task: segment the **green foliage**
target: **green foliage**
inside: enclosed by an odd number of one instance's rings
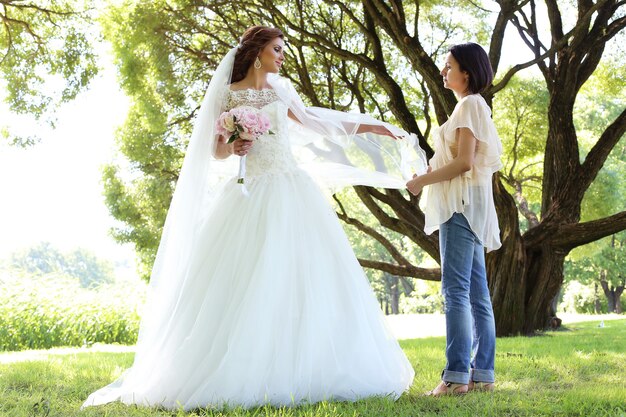
[[[625,77],[619,69],[619,62],[626,56],[622,50],[618,49],[610,52],[613,59],[602,62],[597,70],[583,86],[576,105],[576,121],[581,147],[581,158],[587,154],[600,134],[619,114],[626,106],[626,92],[623,88]],[[616,286],[624,281],[626,268],[626,232],[621,232],[573,250],[569,255],[565,270],[565,281],[576,279],[583,283],[599,282],[602,272],[609,285]],[[582,203],[581,218],[584,222],[611,215],[623,209],[626,201],[626,189],[623,185],[623,180],[626,176],[626,142],[623,137],[606,160],[596,179],[586,192]]]
[[[548,106],[549,96],[544,86],[544,81],[535,77],[522,77],[518,75],[511,80],[505,89],[498,93],[494,101],[494,119],[504,147],[504,167],[501,172],[512,194],[519,190],[532,211],[539,217],[540,212],[543,171],[543,154],[548,131],[548,122],[545,110]],[[619,56],[623,55],[612,53],[612,59],[602,62],[592,76],[580,91],[576,104],[574,121],[576,125],[582,160],[608,125],[614,121],[626,105],[626,93],[622,87],[625,78],[618,69]],[[626,202],[626,189],[620,185],[626,173],[626,143],[622,140],[614,149],[595,180],[586,193],[582,205],[581,220],[588,221],[611,215],[621,210]],[[523,230],[528,229],[528,223],[523,221]]]
[[[548,124],[546,110],[549,99],[548,93],[543,86],[543,81],[537,78],[527,78],[516,76],[509,83],[507,88],[497,94],[493,105],[494,121],[503,144],[504,153],[502,175],[510,191],[514,194],[518,192],[527,202],[530,210],[539,216],[540,211],[544,149],[548,131]],[[523,230],[527,230],[529,226],[527,222],[522,221]]]
[[[62,274],[51,273],[33,277],[26,274],[19,274],[15,272],[3,272],[0,276],[0,351],[32,349],[45,349],[57,346],[88,346],[94,343],[111,343],[132,344],[136,342],[139,324],[139,318],[137,310],[143,299],[143,291],[141,286],[110,286],[104,285],[96,289],[85,289],[79,286],[73,278]]]
[[[598,285],[585,285],[578,281],[574,280],[570,280],[564,287],[563,292],[564,292],[562,302],[559,306],[564,312],[571,313],[576,313],[591,314],[595,313],[595,302],[600,296],[597,292]]]
[[[131,175],[126,175],[113,165],[104,167],[103,176],[106,204],[113,216],[125,225],[112,230],[113,237],[120,242],[133,242],[139,257],[139,273],[143,278],[148,279],[157,249],[161,231],[183,158],[183,150],[191,130],[188,113],[195,111],[188,107],[190,100],[199,100],[200,91],[206,84],[197,85],[191,77],[193,71],[184,76],[177,58],[165,47],[171,40],[165,28],[171,21],[156,12],[164,6],[163,2],[110,6],[100,19],[106,39],[112,43],[119,69],[122,86],[133,102],[126,122],[118,133],[118,142],[120,150],[130,163]]]
[[[105,203],[113,217],[121,221],[123,226],[116,227],[112,231],[112,235],[118,242],[125,243],[130,242],[134,244],[138,258],[138,272],[140,276],[147,280],[150,275],[151,267],[155,257],[162,228],[173,190],[174,184],[157,177],[138,177],[125,183],[118,175],[118,168],[112,165],[108,165],[103,168],[103,181],[105,192]]]
[[[623,87],[626,83],[626,74],[621,70],[626,59],[626,52],[617,48],[607,52],[608,59],[601,62],[596,70],[582,87],[575,106],[577,116],[575,121],[581,145],[583,145],[582,153],[586,154],[589,150],[594,138],[602,134],[607,125],[616,119],[626,106],[626,91]]]
[[[41,242],[41,243],[25,250],[21,253],[13,253],[11,262],[12,266],[23,270],[29,273],[33,274],[37,273],[44,274],[62,270],[65,264],[65,260],[62,254],[48,242]]]
[[[295,7],[290,2],[245,0],[236,3],[157,0],[149,3],[128,1],[109,6],[100,20],[106,39],[112,43],[123,88],[134,101],[127,122],[118,135],[119,148],[129,163],[128,169],[117,166],[106,167],[103,174],[107,204],[111,213],[124,225],[112,231],[117,241],[134,243],[140,259],[141,275],[147,279],[157,250],[161,229],[175,184],[194,116],[212,70],[245,29],[252,24],[264,24],[283,28],[288,39],[288,52],[282,74],[291,79],[307,103],[342,110],[358,110],[423,133],[426,138],[438,122],[445,120],[442,107],[449,113],[451,109],[435,71],[428,85],[429,63],[439,63],[450,45],[470,40],[489,46],[494,30],[490,6],[473,2],[432,1],[404,2],[397,13],[402,15],[402,39],[394,39],[393,30],[386,30],[374,15],[368,16],[364,9],[369,2],[304,2]],[[548,87],[556,81],[531,76],[522,78],[520,73],[493,97],[494,118],[505,147],[503,176],[508,191],[515,197],[520,213],[522,234],[530,228],[535,217],[541,223],[543,183],[544,171],[554,169],[544,163],[546,140],[561,137],[560,126],[549,127],[547,111],[559,96]],[[578,147],[582,158],[624,106],[619,54],[608,47],[602,63],[579,92],[575,110],[576,132],[566,146]],[[624,177],[623,140],[614,150],[583,201],[582,220],[596,219],[622,210],[626,199],[619,180]],[[353,204],[347,204],[349,215],[376,229],[414,266],[435,266],[420,250],[412,251],[417,241],[393,233],[376,222],[366,210],[353,210],[362,203],[355,200]],[[389,302],[393,287],[393,298],[407,299],[402,304],[410,309],[422,310],[417,298],[410,301],[410,283],[394,284],[395,279],[375,271],[368,271],[369,280],[382,303]],[[398,264],[381,244],[349,226],[346,230],[359,258]],[[414,56],[401,46],[416,42],[425,50]],[[376,204],[394,218],[400,217],[381,202]],[[496,84],[507,71],[501,66],[516,63],[501,64],[496,77]],[[389,86],[396,83],[402,95],[393,95]],[[575,17],[576,13],[569,9],[563,11],[564,16]],[[362,27],[374,22],[366,36]],[[436,301],[427,297],[427,303],[436,308]],[[531,2],[525,6],[525,13],[530,14]],[[437,118],[433,107],[439,103]],[[410,200],[403,209],[412,209]]]
[[[105,167],[103,175],[107,205],[113,216],[125,225],[112,231],[117,241],[134,243],[140,260],[141,275],[147,279],[157,250],[161,230],[173,191],[194,117],[213,70],[227,50],[236,44],[238,38],[248,26],[255,24],[273,24],[261,5],[247,4],[203,4],[187,1],[166,2],[162,0],[148,3],[130,1],[109,5],[100,18],[104,36],[113,46],[122,86],[133,102],[127,121],[118,134],[119,149],[130,164],[130,171],[114,166]],[[387,104],[388,96],[372,73],[351,60],[339,59],[314,43],[306,43],[284,26],[290,46],[283,73],[304,92],[303,98],[311,104],[344,110],[356,109],[395,122]],[[454,2],[424,2],[420,7],[420,30],[436,60],[446,52],[439,39],[462,39],[479,34],[485,41],[489,36],[489,29],[483,18],[485,14],[470,4]],[[371,54],[371,43],[338,5],[320,3],[307,5],[301,9],[310,25],[317,30],[323,27],[328,40],[353,53]],[[423,128],[429,130],[431,112],[422,82],[405,57],[397,52],[390,38],[381,34],[382,48],[387,68],[402,88],[409,108],[416,115],[424,114]],[[298,22],[297,10],[285,2],[274,2],[288,18]],[[449,11],[452,7],[458,12],[470,11],[468,21],[451,23]],[[347,6],[362,19],[362,5],[355,2]],[[415,16],[414,6],[407,3],[407,17]],[[352,91],[343,80],[353,83]],[[253,9],[259,9],[259,16],[252,13]]]
[[[589,283],[594,281],[599,282],[601,277],[614,286],[618,285],[626,279],[626,236],[626,231],[621,232],[598,241],[592,244],[573,251],[566,262],[565,275],[566,278],[574,278],[583,283]]]
[[[590,252],[592,253],[586,253],[585,256],[575,260],[571,256],[566,259],[564,266],[564,271],[565,281],[568,282],[573,280],[585,285],[595,282],[599,282],[601,273],[601,269],[593,262],[594,258],[598,260],[597,253]]]
[[[607,311],[607,300],[600,285],[601,280],[606,281],[609,288],[623,286],[626,276],[626,230],[616,234],[580,248],[572,252],[566,260],[564,267],[564,278],[565,286],[561,308],[566,311],[586,313],[595,311],[594,304],[595,298],[599,299],[601,311]],[[626,306],[626,297],[622,296],[621,300],[622,306]]]
[[[414,293],[408,297],[402,297],[400,300],[400,311],[405,314],[421,314],[444,313],[444,301],[443,296],[441,293],[441,287],[440,283],[427,282],[417,282]]]
[[[6,82],[6,100],[13,111],[22,114],[30,114],[38,118],[51,114],[59,104],[72,100],[81,91],[85,88],[98,71],[95,54],[92,49],[96,32],[89,22],[92,12],[79,0],[50,0],[37,5],[14,1],[2,0],[0,12],[0,20],[4,23],[0,27],[0,78]],[[15,145],[22,146],[32,145],[38,140],[34,137],[15,137],[8,132],[4,136],[10,138]]]
[[[365,270],[372,288],[384,311],[390,311],[394,292],[398,292],[398,303],[399,313],[428,313],[441,312],[443,308],[443,302],[440,292],[440,284],[436,282],[421,281],[413,278],[396,277],[378,270],[367,268]],[[351,218],[356,218],[368,227],[374,229],[396,248],[400,251],[401,255],[414,265],[427,266],[434,263],[421,248],[414,246],[407,237],[386,228],[379,227],[377,220],[363,204],[356,194],[353,188],[342,190],[334,195],[334,206],[338,213],[342,214],[344,210],[346,215]],[[357,228],[344,222],[343,227],[357,258],[393,263],[394,261],[389,253],[380,242],[372,238]]]
[[[39,244],[12,255],[11,264],[13,268],[37,275],[53,273],[53,272],[67,275],[71,277],[78,278],[82,287],[94,287],[106,283],[110,283],[114,281],[113,272],[113,265],[109,262],[98,259],[93,253],[85,249],[80,248],[66,254],[62,253],[48,242],[42,242]]]
[[[354,402],[323,402],[318,404],[284,408],[262,407],[245,410],[238,408],[223,410],[204,409],[189,411],[138,407],[115,403],[78,411],[80,406],[90,393],[108,384],[133,363],[133,352],[95,352],[83,349],[66,352],[27,352],[29,360],[21,360],[20,353],[0,354],[0,417],[20,417],[33,416],[33,404],[43,402],[50,408],[50,416],[105,416],[128,417],[151,416],[174,417],[250,417],[254,416],[287,417],[470,417],[478,416],[553,417],[623,416],[626,412],[626,404],[623,393],[626,382],[626,364],[623,359],[626,352],[626,320],[605,321],[605,328],[598,328],[598,321],[572,325],[565,331],[545,334],[539,337],[513,337],[498,339],[496,355],[497,390],[494,394],[472,393],[463,397],[435,398],[427,397],[422,394],[433,388],[439,380],[444,361],[445,339],[441,337],[401,341],[401,345],[416,371],[416,378],[410,390],[395,401],[389,398],[373,398]]]
[[[597,139],[608,125],[616,119],[626,106],[626,91],[623,87],[626,82],[626,77],[621,70],[621,64],[626,58],[626,54],[619,50],[610,52],[611,59],[601,62],[598,68],[581,89],[575,108],[577,117],[575,119],[579,139],[581,159],[587,155]],[[581,217],[584,222],[611,215],[624,209],[626,200],[626,187],[623,187],[623,179],[626,175],[626,142],[624,135],[612,151],[596,179],[586,192],[582,204]]]
[[[74,277],[78,277],[82,287],[88,287],[97,286],[106,283],[110,283],[114,281],[113,274],[113,268],[112,263],[100,260],[90,251],[83,249],[76,249],[67,256],[66,264],[64,270],[67,275]]]

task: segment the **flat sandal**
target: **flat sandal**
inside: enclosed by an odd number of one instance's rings
[[[467,384],[460,384],[441,381],[441,383],[434,389],[426,393],[425,395],[430,396],[437,397],[451,395],[462,395],[467,393],[469,388]]]
[[[490,392],[494,391],[495,387],[495,383],[490,382],[486,382],[470,381],[468,385],[468,392],[471,391]]]

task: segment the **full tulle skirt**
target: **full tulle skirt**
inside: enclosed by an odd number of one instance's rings
[[[132,366],[116,381],[90,395],[83,406],[97,405],[114,401],[173,409],[216,408],[242,406],[246,408],[261,405],[289,406],[326,400],[352,401],[371,396],[399,397],[412,383],[414,372],[406,357],[388,328],[365,275],[333,210],[319,188],[304,171],[297,170],[247,179],[247,197],[233,180],[225,185],[218,202],[211,207],[199,232],[199,240],[179,293],[160,296],[176,304],[172,315],[162,319],[160,334],[143,341]]]

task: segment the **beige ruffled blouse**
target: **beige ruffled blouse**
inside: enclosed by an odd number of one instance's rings
[[[441,182],[425,187],[424,211],[425,215],[425,233],[430,234],[439,228],[439,226],[449,220],[454,213],[462,213],[466,218],[472,230],[488,251],[497,249],[501,246],[499,225],[493,199],[492,182],[492,175],[502,167],[501,161],[502,145],[491,117],[491,110],[481,95],[473,94],[465,97],[460,100],[446,123],[433,131],[435,153],[429,164],[433,170],[440,168],[454,159],[458,148],[457,137],[457,129],[465,127],[470,129],[478,141],[473,168],[465,173],[450,180]]]

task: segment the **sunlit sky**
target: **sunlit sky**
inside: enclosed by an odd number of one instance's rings
[[[0,128],[7,126],[13,131],[27,135],[35,133],[43,139],[38,145],[25,149],[11,147],[0,140],[0,260],[16,251],[47,240],[62,251],[70,251],[79,247],[89,249],[102,258],[114,261],[133,260],[134,253],[131,245],[120,246],[109,236],[109,229],[117,223],[107,212],[102,194],[101,166],[116,158],[114,137],[116,128],[123,123],[129,106],[128,99],[119,88],[112,57],[107,48],[102,46],[100,53],[101,72],[77,99],[62,106],[57,113],[56,130],[42,123],[35,123],[31,117],[13,115],[4,102],[0,100]],[[503,63],[516,62],[529,58],[526,47],[514,36],[507,36],[507,45],[504,49]],[[524,57],[514,55],[524,50]]]
[[[35,146],[25,149],[9,146],[5,143],[0,143],[0,192],[3,200],[0,206],[0,258],[4,258],[11,253],[42,241],[48,241],[63,251],[69,251],[81,247],[91,250],[104,259],[116,260],[133,259],[132,246],[119,246],[108,234],[109,229],[116,224],[104,205],[100,180],[102,165],[113,160],[115,151],[114,134],[116,127],[123,123],[129,105],[128,100],[119,88],[110,54],[104,51],[101,57],[102,71],[92,82],[88,90],[80,94],[77,99],[62,106],[57,115],[56,130],[43,123],[37,123],[30,117],[11,114],[3,101],[0,105],[0,127],[8,126],[12,131],[26,135],[35,133],[43,140]]]

